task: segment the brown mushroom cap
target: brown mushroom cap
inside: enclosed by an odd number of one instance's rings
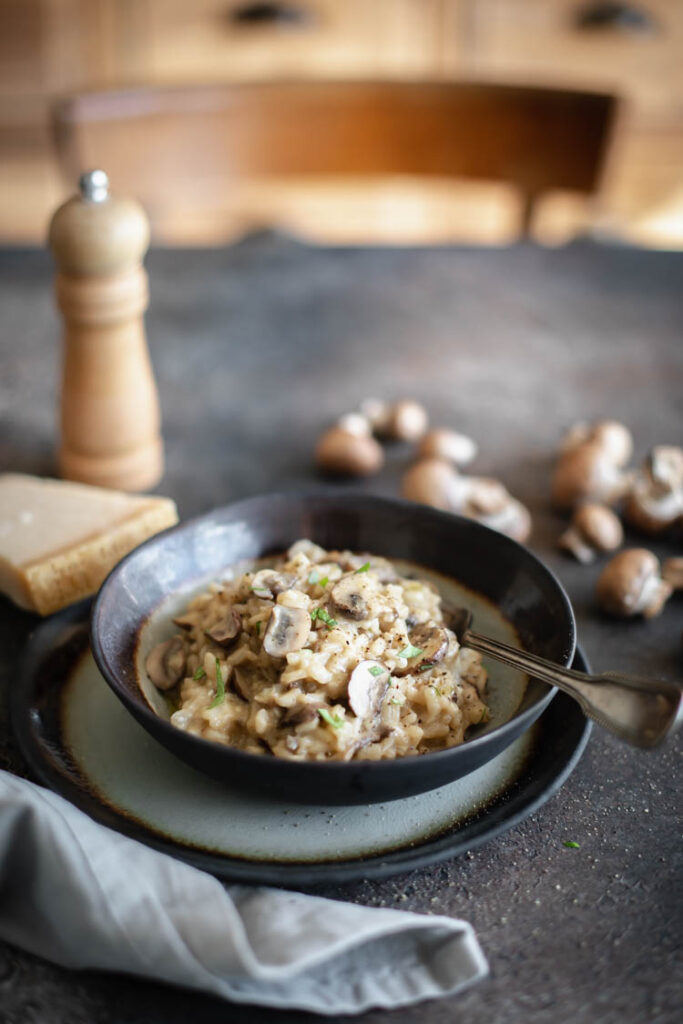
[[[647,619],[661,613],[664,604],[672,592],[672,586],[661,579],[659,560],[649,550],[636,548],[623,551],[616,555],[604,568],[597,581],[597,599],[602,608],[609,613],[621,617],[629,617],[641,614]]]
[[[309,612],[302,608],[292,607],[276,604],[270,616],[267,628],[264,635],[263,646],[264,651],[273,657],[283,657],[287,654],[301,649],[307,641],[311,625],[311,618]]]
[[[601,445],[594,442],[587,442],[566,450],[559,458],[555,467],[552,484],[552,499],[555,506],[561,509],[570,509],[582,502],[589,501],[611,503],[620,499],[627,491],[631,481],[630,476],[622,472],[605,452]]]
[[[384,463],[384,453],[381,447],[373,437],[352,433],[339,426],[335,426],[322,435],[315,448],[315,460],[321,470],[332,475],[347,476],[368,476],[377,473]]]
[[[451,464],[440,459],[431,458],[421,460],[408,469],[402,480],[402,493],[405,498],[443,510],[451,510],[452,506],[453,486],[457,473]]]
[[[262,569],[255,573],[253,577],[250,589],[257,597],[268,600],[272,599],[292,587],[296,581],[296,577],[292,574],[279,572],[273,569]]]
[[[447,630],[443,626],[433,623],[423,623],[414,627],[408,634],[411,645],[419,652],[412,657],[407,659],[407,663],[404,667],[399,666],[393,670],[393,675],[399,677],[421,671],[444,658],[448,650],[449,638]]]
[[[242,625],[241,617],[235,609],[229,608],[222,619],[205,632],[206,636],[220,647],[226,649],[232,646],[241,633]]]
[[[374,723],[380,714],[383,701],[389,686],[390,674],[388,669],[378,661],[370,660],[364,660],[359,663],[352,672],[348,684],[348,698],[351,709],[358,718]]]
[[[477,453],[477,445],[471,438],[446,428],[436,428],[427,432],[421,440],[418,450],[419,457],[424,459],[436,458],[453,463],[457,466],[464,466],[473,460]]]
[[[186,664],[186,654],[182,637],[176,636],[157,644],[148,654],[145,661],[145,668],[153,684],[160,690],[169,690],[183,678]]]
[[[586,443],[595,443],[602,449],[605,456],[614,466],[621,467],[626,466],[632,456],[633,448],[633,438],[629,429],[623,424],[614,420],[605,420],[592,423],[582,422],[574,424],[566,434],[561,444],[561,452],[566,452]]]

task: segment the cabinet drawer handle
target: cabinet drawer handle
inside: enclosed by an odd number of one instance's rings
[[[312,20],[311,12],[296,4],[263,0],[241,4],[231,8],[228,15],[230,22],[239,27],[280,26],[299,26],[307,24]]]
[[[615,29],[628,32],[645,33],[656,31],[659,27],[656,19],[650,12],[643,8],[616,0],[598,0],[580,7],[577,11],[574,18],[574,26],[581,31],[591,31],[609,29]]]

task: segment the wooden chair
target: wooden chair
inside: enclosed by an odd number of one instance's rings
[[[180,88],[155,88],[76,95],[57,104],[52,116],[60,166],[72,186],[81,171],[98,165],[106,169],[117,192],[136,196],[146,205],[158,237],[168,238],[168,228],[180,210],[185,224],[191,222],[208,227],[218,241],[234,232],[222,221],[229,198],[254,181],[284,184],[295,180],[408,178],[505,182],[519,192],[519,232],[527,234],[537,199],[552,189],[592,196],[598,189],[616,109],[615,97],[595,93],[486,84],[390,82],[315,83],[303,82]],[[269,219],[279,220],[276,202]]]

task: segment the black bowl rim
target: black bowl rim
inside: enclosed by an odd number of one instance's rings
[[[177,742],[179,733],[187,747],[206,752],[209,744],[216,755],[248,765],[276,766],[291,777],[310,774],[311,770],[341,779],[353,776],[359,769],[359,762],[311,761],[289,761],[217,744],[177,729],[151,709],[141,692],[139,700],[135,700],[126,687],[119,682],[114,668],[110,665],[99,639],[98,626],[105,595],[125,565],[138,556],[140,551],[158,544],[171,534],[190,532],[200,523],[220,514],[229,513],[236,515],[257,503],[284,500],[321,500],[352,505],[360,503],[381,508],[405,509],[447,524],[457,523],[494,538],[495,543],[509,543],[517,549],[518,555],[535,563],[535,567],[556,589],[568,621],[570,632],[565,664],[570,666],[576,650],[577,632],[574,614],[568,595],[557,577],[538,556],[516,541],[474,520],[408,500],[334,488],[324,489],[310,489],[266,492],[218,507],[174,525],[152,536],[130,552],[109,572],[93,601],[90,618],[90,645],[96,663],[106,681],[117,696],[153,735],[157,729]],[[540,697],[528,708],[493,730],[457,746],[429,753],[429,760],[434,766],[464,750],[480,749],[514,731],[524,731],[548,705],[557,692],[557,687],[549,687],[547,693]],[[414,763],[418,754],[394,760],[362,762],[363,771],[371,770],[376,775],[395,773],[398,765]],[[138,625],[138,634],[149,615]]]

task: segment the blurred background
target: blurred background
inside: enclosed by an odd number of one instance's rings
[[[50,213],[74,188],[77,175],[85,167],[105,165],[115,191],[141,198],[150,214],[156,245],[216,246],[266,223],[324,242],[452,242],[500,245],[525,235],[552,246],[585,234],[627,244],[674,249],[683,247],[683,3],[679,0],[310,0],[0,0],[0,244],[43,244]]]

